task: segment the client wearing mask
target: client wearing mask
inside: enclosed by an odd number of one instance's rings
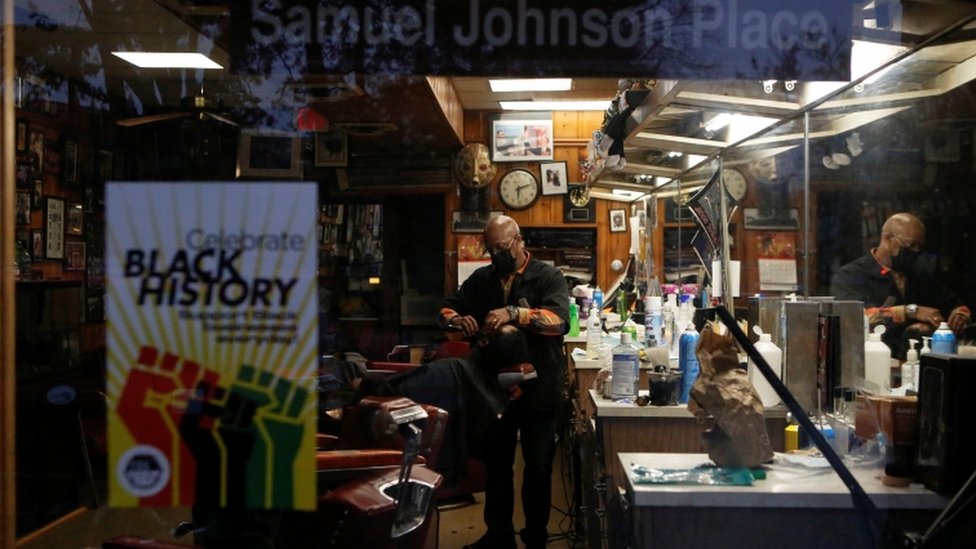
[[[929,335],[945,320],[958,337],[963,329],[971,323],[970,311],[962,300],[941,284],[932,273],[927,273],[916,267],[916,262],[925,242],[925,226],[916,215],[902,212],[891,215],[883,225],[879,245],[867,254],[841,267],[833,276],[831,282],[831,294],[838,299],[863,301],[872,331],[877,324],[885,324],[886,330],[881,339],[891,348],[894,358],[905,359],[909,338],[919,339],[924,335]]]
[[[521,491],[524,526],[519,535],[527,549],[543,549],[547,543],[550,508],[552,464],[556,448],[556,420],[559,410],[566,405],[563,392],[566,371],[563,350],[563,335],[568,329],[569,292],[565,277],[554,267],[535,258],[526,250],[519,227],[513,218],[504,215],[490,219],[483,233],[484,244],[491,257],[491,265],[478,268],[444,304],[439,319],[440,328],[460,332],[467,338],[479,335],[490,335],[507,325],[515,326],[525,334],[529,357],[539,377],[521,384],[522,396],[509,404],[500,418],[486,431],[484,459],[487,476],[484,513],[486,532],[482,538],[468,547],[479,549],[515,549],[513,469],[516,449],[520,443],[525,465]]]

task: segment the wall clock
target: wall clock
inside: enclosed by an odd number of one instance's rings
[[[725,187],[731,197],[739,203],[747,192],[748,187],[746,178],[739,170],[732,168],[727,168],[722,170],[722,179]]]
[[[520,210],[525,209],[533,205],[539,197],[541,193],[540,185],[536,177],[530,171],[523,169],[514,169],[505,174],[501,179],[498,186],[500,200],[506,207],[512,210]]]

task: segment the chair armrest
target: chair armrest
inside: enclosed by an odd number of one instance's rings
[[[410,371],[420,367],[419,364],[400,362],[376,361],[371,361],[367,363],[367,371],[378,371],[394,373],[400,373]]]

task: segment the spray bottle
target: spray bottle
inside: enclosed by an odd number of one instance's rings
[[[678,398],[678,404],[687,404],[690,394],[691,387],[697,379],[699,373],[700,367],[696,354],[696,350],[700,337],[693,323],[689,322],[679,338],[679,365],[681,373],[681,383]]]
[[[947,322],[943,321],[938,328],[933,334],[931,338],[931,348],[932,352],[948,354],[952,354],[956,353],[956,341],[954,333],[949,327]]]

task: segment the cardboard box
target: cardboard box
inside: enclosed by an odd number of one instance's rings
[[[855,401],[855,432],[858,437],[865,438],[874,438],[878,430],[884,433],[890,444],[895,445],[915,445],[917,441],[918,423],[918,409],[917,396],[858,396]]]

